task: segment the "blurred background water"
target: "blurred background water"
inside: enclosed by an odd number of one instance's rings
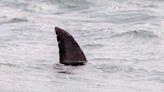
[[[0,0],[0,6],[1,10],[0,17],[0,86],[0,92],[123,92],[164,92],[164,10],[164,0]],[[58,44],[56,40],[56,35],[54,31],[55,26],[61,27],[73,35],[83,50],[89,62],[84,66],[66,66],[59,64]]]

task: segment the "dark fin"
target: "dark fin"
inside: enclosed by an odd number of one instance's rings
[[[55,31],[56,31],[57,38],[59,49],[60,63],[67,65],[76,65],[74,66],[79,65],[84,65],[87,61],[87,60],[83,52],[78,44],[75,40],[72,35],[69,34],[69,33],[58,27],[55,27]]]

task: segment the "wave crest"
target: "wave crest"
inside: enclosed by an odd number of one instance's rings
[[[133,31],[130,31],[122,33],[116,34],[111,37],[115,38],[119,38],[122,37],[120,38],[124,37],[128,39],[137,39],[135,38],[140,39],[150,39],[159,38],[158,35],[157,35],[150,31],[142,30],[137,30]]]

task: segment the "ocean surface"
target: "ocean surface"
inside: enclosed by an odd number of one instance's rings
[[[164,0],[0,0],[0,9],[1,7],[0,16],[0,92],[164,92]],[[59,63],[58,45],[54,28],[56,26],[61,27],[71,34],[72,34],[83,50],[88,60],[87,64],[83,66],[66,66]]]

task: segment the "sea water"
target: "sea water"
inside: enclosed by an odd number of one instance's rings
[[[0,92],[164,92],[164,10],[164,0],[0,0],[0,7],[1,8],[0,15]],[[56,35],[54,31],[55,26],[61,27],[71,34],[72,34],[83,50],[88,60],[87,64],[83,66],[66,66],[59,63],[58,42],[57,44]]]

